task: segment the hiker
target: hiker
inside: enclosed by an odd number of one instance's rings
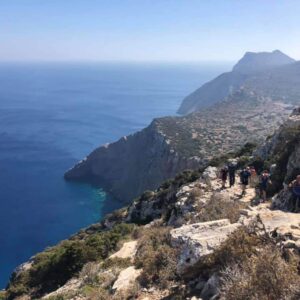
[[[229,179],[229,183],[230,187],[234,186],[235,182],[235,178],[236,166],[233,162],[230,162],[228,166]]]
[[[242,186],[242,195],[243,197],[246,193],[246,188],[249,183],[249,179],[251,175],[250,170],[250,168],[248,167],[242,170],[240,174],[240,178]]]
[[[300,192],[300,175],[297,175],[296,179],[290,183],[289,187],[291,188],[293,196],[292,201],[292,211],[297,212],[299,211]]]
[[[222,189],[223,189],[227,188],[225,187],[228,175],[228,169],[225,165],[220,171],[220,178],[222,181]]]
[[[250,183],[251,187],[254,187],[252,188],[256,187],[257,181],[257,173],[254,167],[252,165],[250,168],[251,177],[250,175]]]
[[[262,199],[262,202],[265,202],[267,199],[267,189],[269,184],[271,184],[270,175],[268,171],[266,170],[264,170],[260,177],[260,195]]]

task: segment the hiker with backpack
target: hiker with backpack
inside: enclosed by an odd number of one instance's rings
[[[289,187],[291,188],[293,196],[292,201],[292,211],[297,212],[299,212],[299,208],[300,208],[299,204],[300,200],[300,175],[297,175],[296,179],[290,183]]]
[[[248,167],[242,170],[240,174],[240,178],[242,186],[242,192],[241,196],[244,196],[246,193],[246,188],[249,183],[249,179],[251,175],[250,168]]]
[[[222,189],[223,189],[227,188],[225,187],[228,175],[228,169],[225,165],[220,171],[220,178],[222,181]]]
[[[228,165],[229,181],[229,183],[230,187],[234,186],[235,182],[235,176],[236,168],[236,164],[235,164],[232,162],[231,161]]]
[[[268,171],[266,170],[264,170],[261,175],[260,178],[260,192],[262,200],[262,202],[265,202],[267,199],[267,189],[269,184],[271,184],[270,175]]]

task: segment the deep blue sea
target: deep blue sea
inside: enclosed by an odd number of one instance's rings
[[[122,136],[132,133],[148,125],[155,116],[175,115],[181,101],[184,97],[205,82],[222,72],[229,69],[229,65],[147,64],[54,63],[50,64],[40,63],[1,63],[0,68],[0,287],[4,287],[10,274],[15,267],[46,247],[52,245],[74,233],[79,229],[97,221],[105,214],[123,205],[105,194],[103,190],[83,184],[64,182],[63,175],[65,171],[99,145],[116,140]]]

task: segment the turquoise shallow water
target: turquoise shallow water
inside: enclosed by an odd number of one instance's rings
[[[174,115],[183,97],[209,79],[229,68],[225,65],[153,65],[121,64],[69,64],[0,64],[0,224],[0,287],[4,287],[12,270],[37,252],[67,237],[79,229],[97,221],[105,214],[123,205],[110,197],[102,190],[87,185],[63,181],[63,172],[99,145],[113,141],[124,135],[132,133],[148,125],[155,116]]]

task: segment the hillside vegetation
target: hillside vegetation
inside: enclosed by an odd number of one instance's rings
[[[300,214],[271,209],[271,203],[256,204],[258,199],[254,188],[248,188],[246,196],[241,198],[241,189],[239,185],[222,190],[217,175],[217,169],[212,167],[195,171],[186,171],[163,183],[157,190],[145,192],[128,206],[105,217],[103,221],[84,230],[69,239],[37,255],[14,274],[8,287],[1,297],[5,299],[94,299],[201,299],[205,300],[220,299],[228,300],[257,299],[275,300],[282,299],[298,300],[300,295]],[[229,155],[237,160],[241,167],[246,163],[256,164],[258,170],[266,167],[270,164],[270,160],[280,168],[283,154],[286,168],[281,170],[281,177],[277,178],[277,172],[273,173],[272,179],[282,195],[283,182],[298,170],[300,147],[298,141],[293,142],[300,132],[300,115],[296,110],[288,120],[261,147],[247,144],[238,151]],[[283,140],[294,145],[286,148],[280,146]]]

